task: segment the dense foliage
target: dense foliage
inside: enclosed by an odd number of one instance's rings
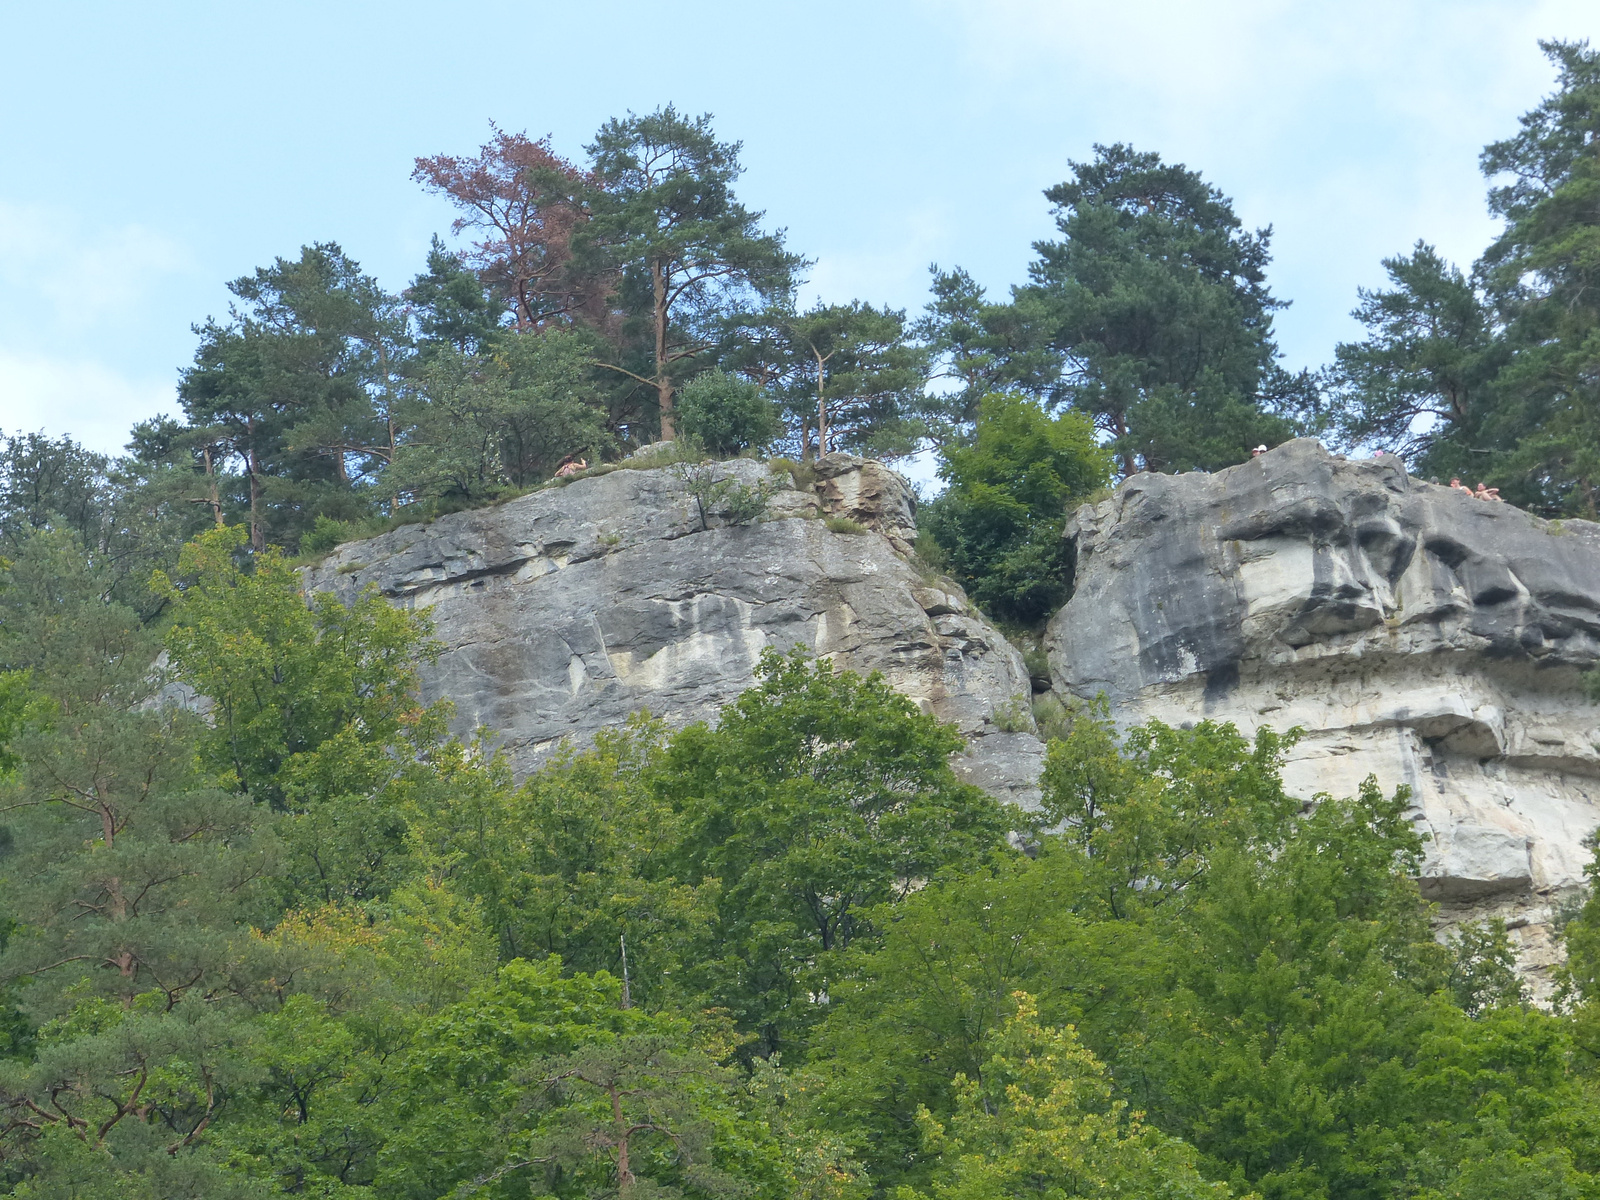
[[[173,569],[177,547],[208,526],[243,523],[257,553],[271,543],[312,554],[385,525],[500,499],[684,431],[709,454],[776,452],[800,461],[834,450],[892,456],[933,448],[952,491],[948,511],[933,519],[943,562],[995,616],[1028,624],[1058,601],[1066,581],[1053,533],[1067,505],[1099,486],[1072,480],[1061,498],[998,497],[972,465],[987,396],[1017,397],[1105,448],[1115,477],[1141,470],[1216,470],[1297,433],[1320,433],[1346,448],[1395,452],[1424,474],[1488,479],[1509,499],[1549,514],[1596,514],[1594,238],[1600,55],[1585,43],[1546,42],[1559,87],[1482,155],[1502,233],[1468,273],[1423,243],[1382,263],[1390,285],[1359,296],[1366,339],[1342,345],[1320,374],[1283,369],[1272,322],[1285,303],[1269,291],[1270,229],[1246,230],[1227,196],[1195,170],[1122,144],[1099,146],[1047,192],[1058,234],[1035,245],[1027,281],[994,298],[966,270],[933,268],[930,300],[920,315],[862,301],[797,303],[808,262],[738,199],[741,145],[718,140],[709,118],[665,108],[605,122],[577,164],[543,141],[497,129],[474,154],[418,157],[413,179],[457,208],[456,249],[436,237],[409,288],[391,294],[332,241],[316,242],[232,282],[229,313],[198,324],[194,362],[180,373],[183,417],[139,423],[120,459],[96,455],[68,440],[11,431],[0,440],[0,545],[53,521],[72,528],[111,563],[120,597],[147,617],[162,603],[142,586],[151,568]],[[1059,452],[1035,437],[1038,459],[1001,455],[1026,474]]]
[[[198,344],[177,390],[184,417],[141,423],[115,462],[63,440],[13,433],[0,444],[0,542],[58,519],[125,564],[136,584],[123,597],[145,613],[154,602],[142,585],[151,568],[173,569],[177,547],[207,527],[241,523],[256,554],[273,544],[309,555],[394,523],[493,502],[683,433],[711,455],[776,452],[801,463],[834,450],[891,457],[937,448],[953,481],[989,393],[1019,396],[1107,445],[1120,472],[1222,467],[1293,431],[1307,380],[1290,380],[1277,365],[1270,316],[1281,304],[1266,291],[1267,234],[1243,232],[1227,198],[1191,170],[1121,146],[1103,148],[1045,196],[1056,206],[1060,239],[1038,244],[1031,282],[997,305],[963,271],[935,272],[933,299],[922,316],[865,301],[798,303],[806,262],[738,198],[741,145],[718,139],[709,119],[667,107],[605,122],[577,164],[543,141],[498,129],[474,154],[418,157],[412,178],[456,207],[455,248],[435,236],[422,269],[400,294],[389,292],[333,241],[315,242],[229,283],[230,309],[195,326]],[[1057,513],[1036,512],[1028,531],[1003,533],[1004,545],[978,552],[972,523],[948,544],[966,579],[990,579],[986,597],[1010,592],[1012,576],[1056,568],[1039,557]],[[1057,582],[1034,579],[1022,607],[1036,610],[1059,594]]]
[[[1047,619],[1066,599],[1071,573],[1062,531],[1066,512],[1108,482],[1111,469],[1110,454],[1096,439],[1088,417],[1073,410],[1050,416],[1042,406],[1015,393],[992,393],[981,400],[972,438],[945,451],[942,472],[949,488],[920,514],[919,522],[938,550],[932,557],[966,587],[971,597],[998,619],[1032,625]]]
[[[0,960],[0,1170],[12,1195],[39,1197],[829,1196],[1575,1197],[1600,1193],[1600,1087],[1593,1050],[1596,914],[1585,908],[1567,926],[1573,961],[1563,1014],[1526,1006],[1502,927],[1470,927],[1440,945],[1414,881],[1421,851],[1403,793],[1297,802],[1278,781],[1291,736],[1154,723],[1120,734],[1090,706],[1049,747],[1042,812],[1009,811],[952,775],[959,738],[886,686],[804,656],[767,654],[754,687],[707,724],[670,732],[644,715],[517,783],[487,748],[448,735],[445,709],[416,704],[417,668],[432,651],[425,620],[366,597],[307,600],[278,554],[251,555],[244,527],[222,527],[188,545],[169,579],[163,634],[115,595],[112,569],[66,527],[21,538],[0,590],[1,892],[6,916]]]
[[[1014,389],[1087,415],[1113,452],[1122,471],[1214,469],[1244,460],[1254,445],[1292,437],[1300,411],[1313,407],[1315,384],[1307,375],[1291,376],[1278,365],[1270,318],[1284,304],[1272,297],[1265,283],[1270,231],[1245,232],[1228,199],[1197,173],[1121,144],[1097,147],[1093,161],[1071,163],[1072,179],[1045,191],[1055,208],[1060,240],[1038,242],[1028,284],[1014,289],[1010,304],[992,303],[966,272],[934,270],[934,300],[921,327],[947,378],[955,385],[950,419],[972,421],[985,394]]]

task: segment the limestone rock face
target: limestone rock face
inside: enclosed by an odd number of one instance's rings
[[[445,696],[455,702],[458,732],[485,726],[499,739],[519,773],[530,771],[565,738],[579,745],[643,707],[677,726],[708,718],[750,684],[761,650],[800,645],[857,671],[880,670],[896,688],[966,735],[970,749],[956,760],[958,771],[1001,797],[1027,803],[1035,796],[1042,747],[1030,733],[1002,733],[994,719],[1030,688],[1020,655],[970,607],[958,588],[926,581],[904,555],[915,535],[915,499],[905,481],[878,463],[831,454],[818,463],[815,488],[803,491],[758,463],[740,460],[714,466],[713,475],[744,487],[777,486],[764,519],[732,526],[719,511],[702,520],[683,478],[675,468],[622,469],[341,547],[308,574],[307,586],[348,596],[371,584],[394,603],[429,611],[445,651],[424,680],[428,699]],[[865,533],[831,532],[821,516],[846,516],[868,529]]]
[[[1056,685],[1085,698],[1105,692],[1119,721],[1229,719],[1247,733],[1262,725],[1306,728],[1285,775],[1296,794],[1352,794],[1369,772],[1386,788],[1411,787],[1417,824],[1429,837],[1423,887],[1448,919],[1505,915],[1519,941],[1522,966],[1539,987],[1555,957],[1550,920],[1582,883],[1586,836],[1600,824],[1600,710],[1582,694],[1578,675],[1600,660],[1600,525],[1582,521],[1546,522],[1512,507],[1409,478],[1396,458],[1347,462],[1302,439],[1215,475],[1135,475],[1104,503],[1079,509],[1065,531],[1075,550],[1073,598],[1050,624],[1046,641]]]

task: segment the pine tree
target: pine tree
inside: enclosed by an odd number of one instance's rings
[[[1271,330],[1272,313],[1284,307],[1265,286],[1271,229],[1245,232],[1228,199],[1197,173],[1121,144],[1097,147],[1093,161],[1072,164],[1073,178],[1045,192],[1055,207],[1060,240],[1039,242],[1029,285],[1016,291],[1016,309],[1061,358],[1052,397],[1090,415],[1109,439],[1123,471],[1212,469],[1244,460],[1254,444],[1279,442],[1294,432],[1286,413],[1309,398],[1310,380],[1283,372]]]

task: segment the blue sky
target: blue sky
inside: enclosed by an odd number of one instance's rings
[[[424,3],[8,3],[0,18],[0,429],[67,432],[102,450],[118,449],[131,422],[173,405],[176,372],[193,354],[191,324],[226,310],[225,281],[313,240],[335,239],[391,289],[405,286],[452,214],[408,179],[416,155],[474,150],[490,122],[543,136],[574,157],[605,117],[666,103],[715,114],[720,135],[745,142],[743,196],[812,259],[811,294],[921,307],[929,262],[964,265],[997,294],[1024,276],[1032,242],[1053,228],[1041,193],[1097,142],[1124,140],[1200,170],[1232,197],[1247,223],[1275,226],[1274,291],[1294,304],[1278,321],[1288,364],[1315,367],[1356,330],[1348,316],[1358,286],[1381,283],[1379,260],[1423,237],[1468,262],[1491,235],[1476,154],[1552,87],[1538,37],[1600,38],[1600,7],[1591,0],[1319,3],[1037,0],[768,3]]]

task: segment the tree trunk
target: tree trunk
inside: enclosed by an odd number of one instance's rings
[[[825,366],[827,359],[813,350],[818,366],[818,458],[828,453],[828,427],[825,394]]]
[[[247,418],[247,433],[248,437],[246,461],[250,487],[250,540],[253,551],[259,553],[265,550],[264,535],[260,519],[260,491],[259,474],[254,439],[254,425],[253,418]]]
[[[608,1090],[612,1110],[617,1149],[617,1181],[619,1196],[626,1196],[636,1181],[631,1169],[629,1148],[630,1132],[622,1111],[618,1091],[614,1083]]]
[[[396,429],[393,414],[392,400],[389,406],[387,416],[388,438],[388,452],[386,460],[391,466],[395,462],[396,446]],[[400,506],[400,499],[397,492],[391,496],[390,516],[394,514]]]
[[[631,1008],[631,992],[626,949],[625,934],[619,936],[621,951],[622,984],[621,1007],[626,1010]],[[705,523],[704,515],[702,511],[702,527]]]
[[[1135,459],[1133,451],[1125,449],[1122,455],[1123,474],[1126,479],[1136,472]],[[1124,440],[1127,435],[1128,429],[1125,417],[1121,412],[1114,417],[1114,431],[1118,440]]]
[[[219,528],[224,524],[211,448],[206,446],[202,451],[205,470],[208,481],[208,502],[212,512],[215,526]]]
[[[675,440],[675,427],[673,417],[673,387],[667,372],[667,288],[663,262],[658,258],[653,258],[650,265],[653,295],[655,379],[658,397],[662,441]]]

